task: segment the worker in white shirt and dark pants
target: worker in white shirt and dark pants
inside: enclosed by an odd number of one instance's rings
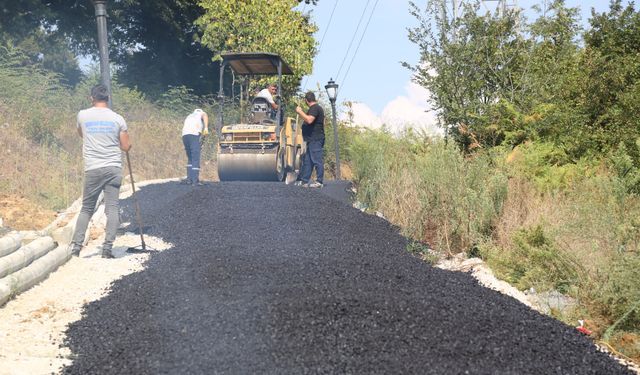
[[[187,178],[181,182],[182,184],[195,185],[202,185],[199,179],[200,167],[201,141],[201,136],[206,136],[208,133],[208,114],[201,109],[195,109],[192,113],[188,115],[184,121],[182,132],[182,138],[188,160],[187,165]]]

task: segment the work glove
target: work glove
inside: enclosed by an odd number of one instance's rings
[[[203,136],[207,136],[209,133],[208,128],[205,128],[202,133]]]

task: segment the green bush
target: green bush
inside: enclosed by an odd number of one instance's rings
[[[383,184],[389,177],[394,157],[394,152],[398,151],[396,147],[397,143],[387,134],[368,130],[353,139],[348,149],[351,156],[351,161],[353,165],[354,177],[354,181],[358,187],[358,199],[370,205],[375,205],[381,193]]]
[[[600,309],[602,315],[608,317],[613,321],[620,319],[627,313],[629,313],[623,321],[619,322],[617,329],[622,330],[638,330],[640,326],[640,287],[640,254],[636,253],[622,253],[617,254],[607,269],[603,270],[603,282],[595,286],[591,295],[597,303],[596,307]]]
[[[583,158],[574,163],[564,150],[551,143],[537,142],[530,142],[517,147],[513,152],[517,155],[509,166],[510,174],[521,176],[533,182],[538,190],[542,192],[554,191],[568,188],[569,186],[583,178],[594,175],[598,164],[595,159]]]
[[[553,289],[566,294],[578,281],[576,261],[571,255],[558,249],[554,243],[544,231],[540,224],[532,228],[522,229],[515,233],[513,240],[515,247],[510,259],[513,264],[513,271],[510,276],[510,281],[523,290],[533,288],[544,291]]]
[[[178,86],[176,87],[169,87],[167,91],[162,94],[160,99],[158,102],[161,108],[165,109],[171,112],[183,113],[188,114],[192,112],[196,108],[200,108],[202,105],[200,97],[194,94],[192,89],[185,86]]]
[[[620,182],[628,193],[640,194],[640,168],[632,155],[637,154],[640,149],[640,138],[638,138],[632,149],[633,152],[629,152],[627,146],[621,142],[616,150],[613,151],[610,160],[610,164],[615,176]]]

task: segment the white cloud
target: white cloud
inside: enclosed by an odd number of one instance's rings
[[[383,124],[394,134],[399,134],[408,128],[421,129],[429,133],[436,134],[443,134],[442,130],[437,127],[437,118],[435,112],[430,110],[428,106],[429,94],[428,90],[410,81],[405,87],[406,95],[399,96],[391,101],[385,106],[380,115],[377,115],[367,104],[354,102],[352,105],[353,119],[353,125],[377,129],[381,128]]]
[[[352,102],[351,106],[351,110],[353,114],[353,125],[374,129],[380,129],[383,123],[379,116],[368,106],[366,104],[358,102]]]

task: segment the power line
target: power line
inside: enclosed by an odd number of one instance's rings
[[[365,6],[361,15],[355,31],[351,40],[348,47],[337,74],[335,75],[336,79],[338,77],[347,58],[351,48],[353,41],[354,41],[358,31],[367,9],[370,2],[370,0],[367,0],[367,2]]]
[[[318,49],[320,50],[322,46],[324,40],[328,30],[329,30],[334,13],[337,6],[338,0],[336,0],[334,4],[334,6],[330,15],[330,17],[325,30],[321,39],[321,41]]]
[[[368,19],[362,34],[355,51],[350,62],[346,72],[342,80],[341,84],[342,88],[343,88],[352,65],[358,52],[359,48],[366,33],[371,20],[374,13],[379,0],[377,0],[374,4],[371,12]],[[336,78],[337,80],[337,75]]]
[[[335,10],[337,6],[338,0],[335,0],[335,2],[331,13],[326,27],[320,42],[318,49],[320,52],[326,35],[330,27]],[[310,74],[306,76],[302,91],[303,93],[306,89],[307,85],[311,72]]]

